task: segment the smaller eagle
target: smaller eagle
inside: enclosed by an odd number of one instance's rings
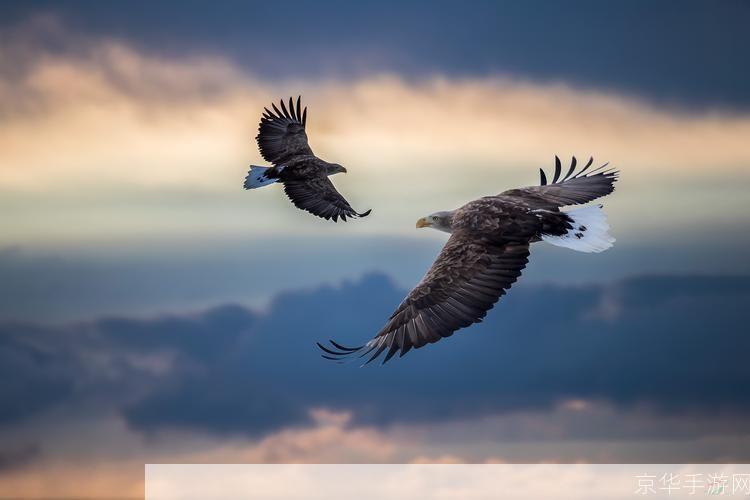
[[[295,103],[290,96],[288,110],[283,100],[280,101],[281,110],[272,103],[273,112],[265,108],[259,126],[259,132],[256,138],[261,155],[275,166],[265,167],[252,165],[244,183],[244,189],[254,189],[278,182],[282,182],[286,194],[295,206],[312,214],[336,222],[340,218],[345,222],[347,217],[366,217],[372,210],[361,213],[356,212],[336,189],[328,177],[334,174],[348,171],[341,165],[325,161],[315,156],[309,145],[305,130],[307,115],[307,108],[301,109],[301,95]]]
[[[318,344],[325,358],[340,361],[349,358],[364,358],[367,364],[385,353],[383,364],[398,352],[401,357],[413,348],[417,349],[450,336],[458,330],[479,322],[520,276],[528,260],[531,244],[540,241],[582,252],[600,252],[611,247],[615,239],[608,234],[609,227],[600,204],[566,211],[560,209],[566,206],[588,203],[613,191],[619,173],[606,165],[590,170],[593,158],[576,173],[576,157],[563,177],[560,159],[556,157],[555,173],[551,184],[542,169],[540,185],[509,190],[497,195],[480,198],[454,210],[437,212],[419,219],[416,228],[429,227],[451,234],[429,271],[397,308],[377,335],[364,345],[357,347],[347,347],[331,340],[329,347]]]

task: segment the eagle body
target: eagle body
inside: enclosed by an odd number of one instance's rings
[[[449,220],[451,233],[455,231],[463,231],[474,236],[500,245],[508,243],[522,243],[539,241],[543,234],[561,235],[572,228],[572,219],[566,214],[558,210],[548,210],[533,206],[526,202],[502,195],[485,197],[472,201],[456,210]]]
[[[269,168],[266,172],[267,177],[281,182],[300,181],[319,176],[331,176],[342,171],[338,169],[336,164],[329,163],[312,155],[301,155],[296,157],[293,157],[283,164]]]
[[[346,347],[332,340],[329,346],[319,345],[325,358],[340,361],[350,358],[365,358],[367,364],[384,354],[383,364],[397,353],[402,357],[413,348],[417,349],[450,336],[458,330],[480,321],[520,276],[528,261],[531,243],[541,241],[582,252],[600,252],[612,246],[614,239],[608,233],[609,228],[601,205],[591,205],[569,210],[560,210],[564,206],[588,203],[613,191],[618,172],[602,166],[589,171],[593,158],[577,173],[575,157],[564,177],[560,160],[556,157],[555,174],[550,184],[542,170],[540,185],[511,190],[474,200],[455,210],[437,212],[417,220],[417,228],[430,227],[450,234],[449,239],[427,273],[395,310],[375,337],[362,346]]]

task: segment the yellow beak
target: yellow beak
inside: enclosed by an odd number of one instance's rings
[[[427,220],[425,217],[421,218],[416,222],[416,228],[420,228],[427,227],[431,226],[431,225]]]

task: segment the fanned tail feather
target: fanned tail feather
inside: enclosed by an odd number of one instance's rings
[[[593,205],[564,212],[572,221],[572,228],[562,235],[542,235],[542,240],[556,246],[568,248],[577,251],[591,253],[598,253],[612,247],[615,240],[608,232],[610,228],[607,221],[601,205]]]
[[[254,189],[278,182],[277,178],[268,177],[267,172],[270,167],[264,167],[252,165],[245,179],[244,186],[245,189]]]

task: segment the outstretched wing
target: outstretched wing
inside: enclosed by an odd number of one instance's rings
[[[517,279],[528,261],[529,244],[507,244],[499,246],[475,238],[469,235],[459,232],[452,235],[426,275],[397,308],[381,331],[365,345],[353,348],[343,346],[331,340],[330,348],[317,344],[325,353],[323,357],[339,361],[351,357],[369,357],[366,362],[371,362],[385,352],[384,364],[397,352],[402,356],[412,348],[418,348],[450,336],[457,330],[480,321]]]
[[[540,168],[540,186],[533,186],[505,191],[499,196],[510,196],[524,199],[539,208],[557,208],[568,205],[584,204],[611,193],[614,189],[614,184],[617,180],[619,172],[611,168],[608,169],[606,164],[589,171],[589,169],[594,162],[592,157],[583,168],[576,172],[577,161],[574,156],[565,176],[561,178],[562,168],[560,160],[556,155],[555,173],[551,183],[547,183],[547,177],[544,171]]]
[[[324,173],[307,178],[284,181],[284,191],[295,206],[327,220],[333,218],[335,223],[339,217],[344,221],[349,217],[364,217],[370,214],[371,210],[361,213],[356,212],[336,189],[328,177]]]
[[[289,110],[285,105],[284,100],[280,101],[281,110],[272,103],[273,112],[265,108],[259,126],[259,132],[256,138],[262,157],[275,165],[282,164],[297,156],[304,155],[314,155],[308,144],[308,139],[305,131],[307,107],[301,110],[301,96],[297,98],[296,107],[291,96],[289,100]]]

